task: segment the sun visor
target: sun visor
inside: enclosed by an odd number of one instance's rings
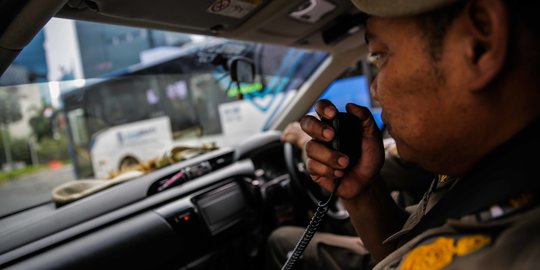
[[[71,0],[60,15],[71,17],[70,14],[75,15],[80,18],[81,13],[95,13],[81,16],[91,20],[93,16],[97,21],[104,21],[99,17],[107,16],[120,19],[125,22],[128,21],[135,21],[157,23],[191,30],[197,32],[213,32],[226,31],[234,29],[248,19],[267,3],[270,0],[201,0],[193,1],[163,0],[153,0],[152,8],[149,8],[149,1],[145,0]],[[185,8],[187,4],[190,8]]]

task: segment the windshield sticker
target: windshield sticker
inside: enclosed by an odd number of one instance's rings
[[[242,18],[249,14],[253,10],[261,4],[261,0],[217,0],[206,10],[210,13],[217,14],[224,16],[236,18]]]

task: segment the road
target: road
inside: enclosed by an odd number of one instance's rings
[[[67,165],[57,170],[45,170],[33,174],[25,175],[9,181],[0,184],[0,217],[12,212],[24,209],[34,205],[46,202],[51,200],[51,192],[54,187],[71,180],[75,180],[72,170],[73,170],[71,165]]]

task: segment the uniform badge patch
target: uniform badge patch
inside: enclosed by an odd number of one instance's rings
[[[491,238],[485,235],[482,235],[478,234],[476,235],[464,236],[457,241],[456,250],[456,254],[460,256],[463,256],[480,249],[490,244],[491,242]]]
[[[480,234],[462,236],[457,241],[450,237],[438,237],[433,243],[419,246],[413,249],[405,258],[400,269],[409,270],[436,270],[444,268],[452,262],[455,256],[464,256],[491,244],[491,239],[489,236]]]
[[[414,249],[409,253],[404,262],[401,269],[408,270],[425,270],[429,269],[436,270],[441,269],[450,264],[453,258],[455,250],[453,238],[445,237],[439,237],[431,244],[420,246]]]

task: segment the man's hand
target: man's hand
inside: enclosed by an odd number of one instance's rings
[[[351,199],[357,197],[371,185],[377,177],[384,161],[384,149],[381,135],[370,112],[367,108],[358,106],[353,104],[346,105],[347,112],[357,117],[362,120],[363,135],[361,144],[361,154],[357,164],[352,164],[346,173],[343,169],[348,166],[349,158],[345,155],[329,148],[321,142],[329,142],[334,138],[335,132],[331,127],[323,123],[315,117],[311,116],[304,117],[301,122],[301,127],[307,134],[313,138],[305,144],[305,149],[307,157],[306,164],[307,169],[313,180],[326,189],[331,191],[333,187],[333,180],[342,176],[342,182],[336,193],[344,199]],[[336,116],[337,110],[333,104],[327,100],[320,100],[316,106],[316,111],[319,117],[331,120]]]

